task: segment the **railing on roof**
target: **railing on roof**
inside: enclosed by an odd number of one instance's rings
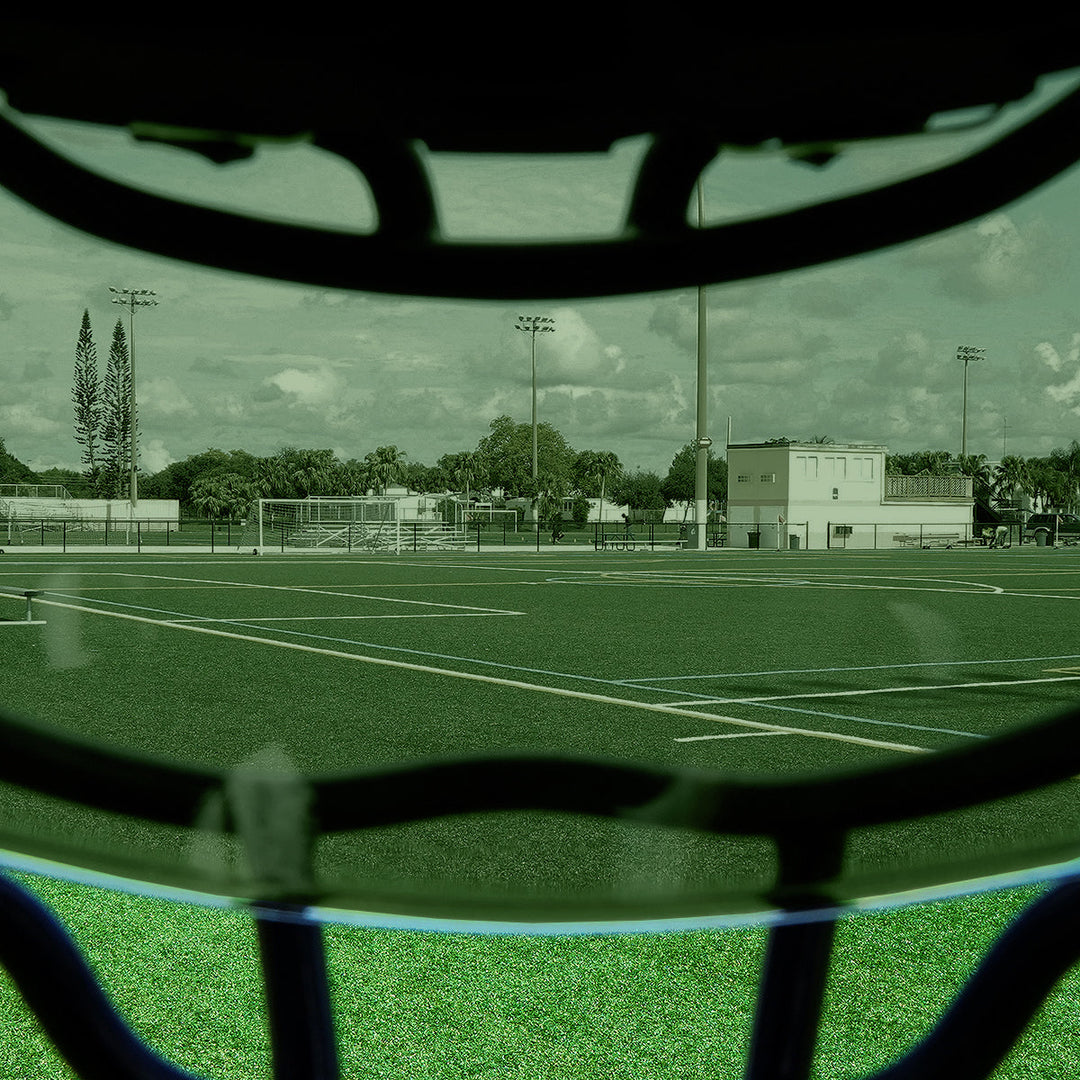
[[[17,484],[0,484],[0,497],[9,498],[46,498],[70,500],[72,497],[64,485],[15,483]]]
[[[885,498],[904,499],[973,499],[973,478],[964,476],[904,475],[885,475]]]

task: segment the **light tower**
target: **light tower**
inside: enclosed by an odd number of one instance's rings
[[[531,334],[532,345],[531,349],[532,365],[532,478],[535,482],[538,478],[537,425],[536,349],[535,340],[537,332],[555,332],[554,318],[537,316],[519,316],[515,325],[516,329]]]
[[[133,510],[136,505],[138,497],[137,484],[137,421],[135,371],[135,355],[133,319],[136,307],[157,305],[156,293],[150,290],[117,289],[109,286],[109,291],[114,294],[111,302],[129,308],[129,358],[130,380],[129,417],[131,447],[130,454],[130,498]]]
[[[967,392],[967,371],[969,362],[984,359],[985,349],[971,346],[961,345],[957,347],[956,360],[963,360],[964,366],[962,420],[962,434],[961,455],[962,459],[966,457],[966,414]]]

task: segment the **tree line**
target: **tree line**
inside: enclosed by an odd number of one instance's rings
[[[992,467],[984,455],[955,456],[944,450],[928,450],[886,456],[886,473],[905,475],[965,475],[973,478],[974,495],[977,501],[996,508],[1029,508],[1046,511],[1080,512],[1080,443],[1074,438],[1066,448],[1054,448],[1048,456],[1026,458],[1016,455],[1006,455]]]
[[[534,480],[531,469],[532,426],[503,415],[491,421],[488,432],[475,447],[442,455],[432,466],[411,459],[395,445],[381,446],[362,457],[341,461],[331,450],[284,448],[267,457],[257,457],[242,450],[209,449],[140,480],[140,493],[147,498],[177,499],[187,512],[210,517],[244,517],[255,499],[382,494],[393,484],[420,494],[453,493],[465,500],[500,501],[523,498],[537,505],[542,519],[558,516],[568,499],[584,514],[590,499],[627,506],[638,513],[693,502],[696,461],[693,443],[677,452],[666,475],[625,468],[615,453],[607,450],[575,450],[555,427],[545,422],[538,425],[538,475]],[[710,456],[710,499],[718,505],[726,496],[726,462]]]

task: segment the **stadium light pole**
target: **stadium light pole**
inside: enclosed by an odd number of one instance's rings
[[[697,368],[696,457],[695,493],[696,549],[705,552],[708,511],[708,458],[711,441],[707,434],[708,407],[707,386],[707,305],[706,286],[698,285]],[[704,227],[704,202],[702,181],[699,175],[697,183],[697,207],[699,228]]]
[[[961,460],[966,457],[966,416],[968,363],[984,359],[985,349],[971,346],[961,345],[957,347],[956,360],[963,360],[964,366],[962,420]]]
[[[157,306],[156,293],[150,290],[134,290],[109,287],[109,291],[114,294],[111,302],[129,308],[129,362],[130,378],[129,421],[131,446],[130,455],[130,500],[134,510],[138,498],[137,483],[137,425],[135,370],[135,354],[133,320],[136,307]]]
[[[517,330],[531,334],[532,386],[532,478],[535,482],[538,478],[538,448],[536,361],[536,348],[535,339],[537,333],[555,332],[554,318],[537,316],[519,316],[514,326]]]

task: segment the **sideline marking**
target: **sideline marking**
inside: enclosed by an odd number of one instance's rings
[[[823,732],[787,727],[697,711],[668,705],[633,701],[627,699],[530,683],[474,673],[464,672],[396,660],[316,647],[295,642],[286,642],[216,629],[209,627],[98,609],[52,600],[39,599],[38,603],[61,608],[246,642],[266,645],[333,658],[478,682],[604,704],[719,723],[727,723],[756,730],[797,735],[908,753],[932,753],[928,748],[869,739],[832,732]]]

